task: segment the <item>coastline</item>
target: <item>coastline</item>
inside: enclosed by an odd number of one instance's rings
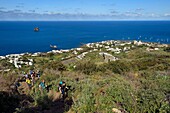
[[[118,43],[114,46],[116,46],[120,44],[122,46],[124,46],[126,44],[132,44],[140,46],[138,45],[144,45],[150,47],[150,46],[159,47],[168,47],[168,45],[170,45],[170,44],[160,44],[155,42],[146,42],[134,40],[105,40],[105,41],[90,43],[85,44],[82,46],[87,46],[91,47],[88,45],[93,45],[98,44],[96,45],[101,44],[113,44]],[[26,55],[37,56],[41,54],[52,53],[59,53],[70,52],[72,50],[77,50],[79,51],[83,49],[80,47],[78,47],[76,48],[67,49],[53,50],[45,52],[38,52],[32,53],[28,52],[16,54],[9,54],[0,56],[0,59],[4,59],[5,57],[9,58],[7,57],[13,57]]]
[[[0,56],[4,56],[10,54],[19,54],[29,52],[29,53],[42,52],[47,52],[52,50],[49,47],[50,43],[52,45],[57,45],[59,49],[67,49],[76,48],[80,46],[81,42],[86,43],[97,42],[105,40],[141,40],[145,42],[152,42],[170,44],[169,39],[170,35],[169,37],[170,28],[169,30],[170,22],[163,22],[147,21],[149,22],[141,21],[142,22],[136,21],[137,22],[129,21],[125,22],[121,21],[116,22],[112,21],[102,21],[96,22],[98,21],[89,21],[85,22],[81,21],[69,22],[71,21],[57,22],[59,21],[53,22],[54,21],[50,22],[47,21],[43,22],[39,21],[39,22],[34,21],[28,22],[30,21],[24,22],[16,21],[10,23],[6,22],[6,23],[1,22],[0,25],[2,26],[1,29],[0,37],[2,37],[0,40],[0,46],[1,44],[0,51]],[[34,32],[34,27],[38,27],[41,29],[39,33]],[[24,32],[19,32],[22,31]]]

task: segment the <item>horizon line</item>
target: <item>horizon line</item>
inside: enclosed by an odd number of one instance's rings
[[[170,20],[163,19],[161,20],[146,20],[140,19],[142,20],[0,20],[0,22],[7,21],[12,21],[10,22],[15,21],[50,21],[48,22],[52,21],[50,22],[64,21],[62,22],[67,21],[65,22],[69,21],[67,22],[72,21],[170,21]]]

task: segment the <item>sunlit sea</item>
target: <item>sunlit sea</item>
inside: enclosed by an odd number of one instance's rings
[[[101,41],[110,40],[140,40],[146,42],[154,42],[170,44],[170,21],[54,21],[0,21],[0,55],[4,55],[18,53],[23,53],[28,52],[32,53],[37,52],[46,52],[51,50],[50,45],[57,45],[58,49],[69,49],[78,47],[82,44]],[[39,27],[39,32],[34,32],[34,27]]]

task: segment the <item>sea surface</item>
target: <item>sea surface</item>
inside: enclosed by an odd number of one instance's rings
[[[139,40],[147,42],[154,42],[165,43],[170,44],[170,21],[54,21],[56,22],[50,21],[0,21],[0,55],[3,55],[30,52],[30,53],[39,52],[46,52],[51,50],[50,45],[57,45],[59,49],[69,49],[78,47],[82,44],[93,42],[97,42],[107,40]],[[40,27],[40,32],[34,32],[34,27]]]

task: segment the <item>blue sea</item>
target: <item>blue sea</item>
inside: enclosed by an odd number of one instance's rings
[[[0,21],[0,55],[4,55],[16,53],[20,53],[31,52],[31,53],[38,52],[46,52],[51,50],[50,45],[57,45],[59,49],[67,49],[79,47],[83,42],[83,44],[93,42],[97,42],[105,40],[141,40],[147,42],[154,42],[165,43],[170,44],[170,21],[54,21],[56,22],[50,21]],[[40,32],[34,32],[34,27],[40,27]]]

